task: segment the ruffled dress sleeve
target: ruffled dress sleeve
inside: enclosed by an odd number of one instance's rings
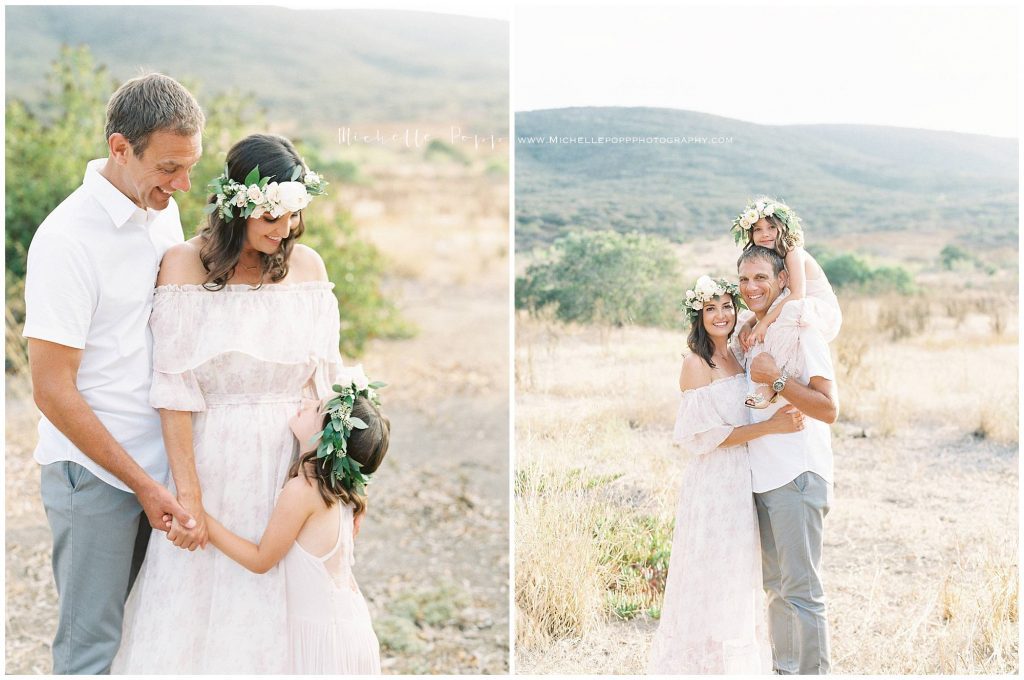
[[[187,298],[170,290],[157,289],[150,325],[153,336],[153,373],[150,394],[150,404],[153,408],[180,411],[199,412],[207,410],[205,400],[193,370],[198,364],[196,356],[196,329],[201,322],[198,306],[189,303]]]
[[[686,391],[681,396],[673,436],[673,443],[694,455],[704,455],[716,449],[727,438],[734,428],[721,417],[715,405],[711,385]]]
[[[318,339],[316,345],[315,368],[312,378],[312,385],[316,391],[315,398],[324,399],[332,394],[332,387],[337,381],[343,365],[339,347],[340,343],[340,312],[337,298],[328,290],[321,300],[321,307],[316,324]]]

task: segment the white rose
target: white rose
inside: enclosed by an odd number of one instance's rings
[[[753,224],[759,219],[756,210],[750,209],[743,214],[749,224]]]
[[[703,302],[697,301],[691,304],[692,309],[698,311],[702,310],[703,306]]]
[[[687,290],[686,293],[686,299],[691,300],[697,296],[693,290]]]
[[[283,215],[287,211],[280,205],[274,205],[270,211],[271,217],[275,219]]]
[[[264,189],[264,195],[267,200],[272,203],[277,203],[280,199],[278,186],[278,182],[270,182]]]
[[[775,207],[774,204],[769,204],[760,212],[766,217],[773,215],[775,211]]]
[[[233,204],[239,207],[243,207],[247,204],[248,200],[247,194],[244,192],[240,192],[234,196]]]
[[[320,177],[314,172],[310,171],[305,174],[304,180],[304,184],[308,186],[314,185],[320,183]]]
[[[340,375],[340,383],[343,387],[348,384],[353,384],[358,392],[367,389],[369,384],[369,380],[365,373],[361,364],[350,367],[342,367],[342,371]]]
[[[746,216],[740,217],[739,224],[743,230],[749,230],[752,224],[747,220]]]
[[[253,185],[248,188],[246,194],[249,200],[257,204],[262,203],[264,199],[264,195],[262,191],[258,185]]]
[[[278,186],[279,200],[281,206],[285,212],[297,212],[305,208],[310,203],[310,197],[305,187],[301,182],[283,182]]]
[[[766,208],[766,203],[762,202],[760,202],[755,205],[755,210],[760,214],[764,214],[765,206]]]
[[[258,219],[263,216],[266,211],[266,207],[264,205],[256,206],[250,216],[250,218],[254,219]]]

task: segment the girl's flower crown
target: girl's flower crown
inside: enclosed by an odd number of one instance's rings
[[[691,323],[696,323],[705,303],[717,297],[721,297],[725,295],[735,296],[741,306],[745,306],[739,294],[738,286],[724,279],[714,279],[704,274],[696,282],[693,289],[687,290],[682,305],[682,309],[687,315]]]
[[[379,408],[380,402],[377,390],[387,385],[382,382],[370,382],[360,365],[349,368],[343,368],[341,382],[332,386],[335,396],[317,409],[320,419],[329,414],[327,425],[308,440],[311,446],[315,444],[317,463],[328,471],[331,484],[339,484],[347,490],[363,494],[371,476],[360,471],[361,464],[347,455],[347,444],[353,429],[366,429],[368,424],[351,414],[357,397],[363,396]]]
[[[235,208],[239,209],[239,215],[244,218],[258,218],[267,213],[276,218],[287,212],[297,212],[308,206],[312,197],[325,194],[327,183],[320,175],[311,171],[303,164],[295,166],[289,181],[281,182],[271,182],[272,176],[260,177],[258,165],[251,170],[242,184],[230,179],[227,166],[222,174],[210,182],[208,186],[215,195],[215,201],[206,206],[204,211],[208,214],[218,211],[225,220],[233,219]]]
[[[784,203],[765,196],[761,196],[751,202],[733,222],[732,231],[736,245],[749,243],[751,227],[760,219],[775,216],[783,225],[783,237],[789,247],[799,246],[803,244],[803,232],[800,220],[792,209]]]

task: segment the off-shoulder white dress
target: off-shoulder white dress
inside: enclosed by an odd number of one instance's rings
[[[208,291],[198,285],[158,286],[150,324],[154,338],[154,374],[149,403],[155,408],[192,412],[195,461],[205,510],[238,535],[255,542],[263,535],[289,466],[295,444],[288,422],[314,383],[320,395],[326,395],[341,364],[338,347],[340,322],[337,300],[329,282],[270,284],[258,289],[245,285],[230,285],[219,291]],[[284,570],[278,565],[262,576],[250,572],[211,546],[191,553],[173,546],[162,532],[154,531],[138,578],[126,604],[121,647],[111,669],[116,673],[240,674],[287,673],[288,643]]]
[[[745,375],[740,373],[682,393],[673,440],[693,455],[683,475],[662,613],[650,655],[649,674],[750,674],[771,672],[771,652],[768,638],[762,586],[760,543],[752,491],[747,446],[719,447],[734,428],[749,423],[743,399],[747,386]]]

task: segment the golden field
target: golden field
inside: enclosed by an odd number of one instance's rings
[[[833,346],[842,414],[833,429],[836,483],[834,503],[825,525],[824,573],[832,635],[833,672],[850,674],[1007,673],[1018,671],[1017,552],[1018,339],[1016,279],[983,288],[960,285],[955,273],[920,272],[922,294],[911,297],[854,298],[840,294],[846,322]],[[516,673],[643,673],[659,611],[685,454],[670,445],[686,333],[654,329],[573,326],[519,313],[516,333],[515,668]],[[723,246],[689,259],[692,277],[736,256]]]

